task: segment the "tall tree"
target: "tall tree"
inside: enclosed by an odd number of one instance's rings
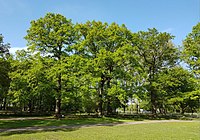
[[[186,38],[183,42],[183,53],[182,51],[184,61],[188,64],[190,68],[195,75],[196,82],[197,84],[195,93],[199,96],[197,97],[200,98],[200,22],[198,22],[197,25],[194,26],[191,33],[188,34]]]
[[[186,38],[183,42],[183,56],[186,63],[189,64],[190,67],[196,75],[196,76],[200,76],[200,22],[195,26],[193,27],[192,32],[188,34]]]
[[[141,67],[146,75],[147,76],[145,84],[150,98],[152,113],[156,115],[157,105],[157,101],[158,93],[156,87],[155,88],[156,82],[156,78],[157,74],[161,72],[165,69],[169,68],[174,65],[177,61],[178,56],[178,52],[174,45],[173,45],[171,41],[173,38],[173,36],[169,34],[164,32],[164,33],[159,32],[154,28],[152,29],[148,29],[148,31],[147,32],[141,31],[136,34],[133,35],[133,45],[138,47],[138,54],[139,54],[141,58],[140,63]]]
[[[121,62],[123,58],[124,52],[125,48],[129,42],[128,37],[130,38],[131,34],[130,32],[124,25],[120,26],[115,23],[113,23],[110,25],[106,24],[108,23],[103,23],[99,21],[94,21],[90,22],[88,21],[87,23],[83,24],[79,24],[77,27],[79,30],[81,42],[76,47],[76,49],[77,53],[84,57],[86,59],[88,59],[86,67],[87,67],[87,72],[91,73],[96,84],[95,87],[97,91],[99,100],[98,103],[98,111],[102,116],[103,114],[105,106],[108,114],[112,112],[111,103],[112,102],[117,99],[112,100],[110,95],[108,93],[108,89],[111,88],[112,84],[113,83],[115,78],[119,77],[119,72]]]
[[[41,18],[37,20],[31,21],[31,26],[28,30],[27,32],[27,36],[24,38],[28,41],[29,49],[30,49],[34,52],[42,52],[40,53],[44,55],[42,56],[47,56],[52,59],[53,63],[51,67],[52,71],[50,72],[55,71],[52,73],[48,75],[52,75],[52,80],[56,82],[56,84],[57,84],[55,89],[57,94],[56,95],[56,104],[55,113],[57,117],[60,117],[61,110],[62,82],[62,69],[61,71],[62,60],[65,56],[69,55],[69,50],[70,46],[74,44],[75,38],[75,34],[71,20],[66,19],[65,17],[59,14],[47,13],[44,18]]]

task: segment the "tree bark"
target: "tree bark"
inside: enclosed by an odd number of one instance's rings
[[[57,118],[60,118],[61,116],[61,95],[62,83],[61,74],[60,72],[58,76],[57,87],[57,92],[56,101],[55,114]],[[58,55],[57,58],[58,56],[58,62],[60,66],[61,64],[61,60],[62,46],[58,46],[58,53],[57,51]]]
[[[184,114],[185,112],[185,107],[186,107],[182,102],[181,105],[181,114]]]
[[[28,105],[28,112],[31,113],[32,113],[33,110],[32,105],[32,100],[29,100]]]
[[[103,116],[103,94],[104,84],[105,82],[103,78],[102,78],[100,83],[99,96],[99,100],[98,109],[98,113],[101,113],[98,115]]]
[[[107,97],[107,115],[113,114],[112,113],[111,100],[111,98],[108,94]],[[109,90],[110,86],[110,82],[111,78],[107,78],[107,87]]]
[[[155,95],[153,91],[151,91],[151,110],[153,115],[156,115],[156,102]]]
[[[61,73],[58,78],[58,87],[56,101],[55,114],[57,118],[60,118],[61,116]]]
[[[123,109],[124,115],[126,110],[126,105],[123,105]]]
[[[5,97],[3,101],[3,110],[6,110],[6,106],[7,98]]]
[[[151,110],[154,117],[156,114],[156,109],[157,111],[156,104],[156,97],[155,90],[152,84],[154,80],[155,70],[155,65],[151,66],[153,67],[149,67],[149,73],[150,85],[150,89],[149,87],[150,91],[151,105]]]
[[[109,96],[108,95],[107,108],[107,115],[111,115],[112,113],[111,100]]]

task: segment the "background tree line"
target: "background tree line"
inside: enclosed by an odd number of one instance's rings
[[[139,107],[147,110],[151,110],[152,114],[161,113],[165,114],[168,112],[196,112],[199,110],[200,94],[200,85],[199,81],[200,75],[200,22],[196,25],[183,42],[183,46],[179,47],[175,46],[172,41],[174,37],[170,34],[165,32],[160,32],[154,28],[147,31],[140,31],[136,33],[131,32],[125,25],[119,25],[115,23],[110,24],[99,21],[89,21],[85,23],[79,23],[75,24],[70,20],[59,14],[49,13],[42,18],[32,21],[25,37],[28,43],[28,49],[17,51],[14,56],[9,53],[10,44],[4,44],[2,34],[0,37],[0,110],[7,110],[44,113],[45,112],[54,112],[59,118],[61,111],[70,113],[77,112],[97,113],[100,115],[116,113],[117,109],[121,108],[125,110],[129,101],[134,100],[137,112]],[[183,62],[188,68],[182,64]]]

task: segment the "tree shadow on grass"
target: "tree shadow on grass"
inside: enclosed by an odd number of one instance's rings
[[[0,120],[0,136],[8,136],[18,134],[30,134],[34,133],[51,132],[63,131],[66,132],[75,131],[79,129],[84,127],[105,126],[113,126],[124,123],[123,119],[124,120],[142,121],[147,120],[165,120],[176,119],[180,119],[180,117],[174,116],[160,116],[154,117],[151,115],[138,114],[136,115],[116,115],[99,118],[86,118],[82,117],[74,118],[66,118],[58,120],[54,119],[46,119],[26,120]],[[16,130],[19,129],[21,128],[24,130]]]
[[[18,131],[5,131],[0,133],[0,136],[9,136],[13,135],[28,134],[42,133],[47,132],[68,132],[75,131],[79,129],[78,127],[74,128],[66,128],[54,129],[40,130],[32,130]]]
[[[8,136],[18,134],[29,134],[36,133],[49,132],[64,131],[66,132],[79,130],[77,129],[85,127],[104,126],[114,126],[123,122],[117,119],[113,118],[99,118],[75,119],[71,119],[67,118],[67,119],[56,120],[54,119],[46,120],[48,119],[40,120],[12,120],[0,121],[0,136]]]
[[[122,122],[118,119],[114,118],[77,118],[79,119],[73,118],[67,118],[58,120],[54,119],[40,119],[32,120],[34,119],[28,120],[25,119],[21,120],[0,120],[0,131],[1,133],[1,129],[13,129],[29,127],[41,127],[58,126],[66,126],[83,125],[91,124],[114,123],[118,123]]]
[[[0,131],[0,136],[9,136],[14,135],[27,134],[31,134],[47,132],[69,132],[79,130],[81,128],[95,127],[102,126],[112,127],[123,123],[124,122],[112,122],[114,123],[109,123],[93,124],[76,125],[62,126],[51,126],[47,127],[49,126],[43,127],[28,127],[28,129],[24,128],[23,130],[11,129],[13,130],[9,129],[5,129]]]
[[[121,115],[117,115],[107,116],[110,117],[118,119],[130,120],[137,121],[152,120],[172,120],[170,119],[179,120],[183,120],[183,119],[187,120],[191,120],[191,117],[187,117],[183,115],[168,114],[166,115],[159,114],[155,115],[151,114],[125,114]]]

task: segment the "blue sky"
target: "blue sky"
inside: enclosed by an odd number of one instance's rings
[[[131,31],[136,32],[142,30],[146,30],[153,27],[157,28],[161,32],[165,31],[170,33],[175,36],[176,36],[173,42],[177,45],[181,45],[182,41],[189,32],[191,32],[193,26],[200,22],[200,0],[42,0],[0,0],[0,33],[3,34],[5,43],[9,42],[11,45],[13,51],[17,49],[25,47],[27,43],[23,38],[26,34],[26,30],[30,27],[30,21],[35,20],[41,17],[44,17],[45,14],[49,12],[59,13],[70,19],[75,23],[80,22],[84,23],[88,20],[98,20],[110,23],[115,22],[119,24],[125,24]]]

